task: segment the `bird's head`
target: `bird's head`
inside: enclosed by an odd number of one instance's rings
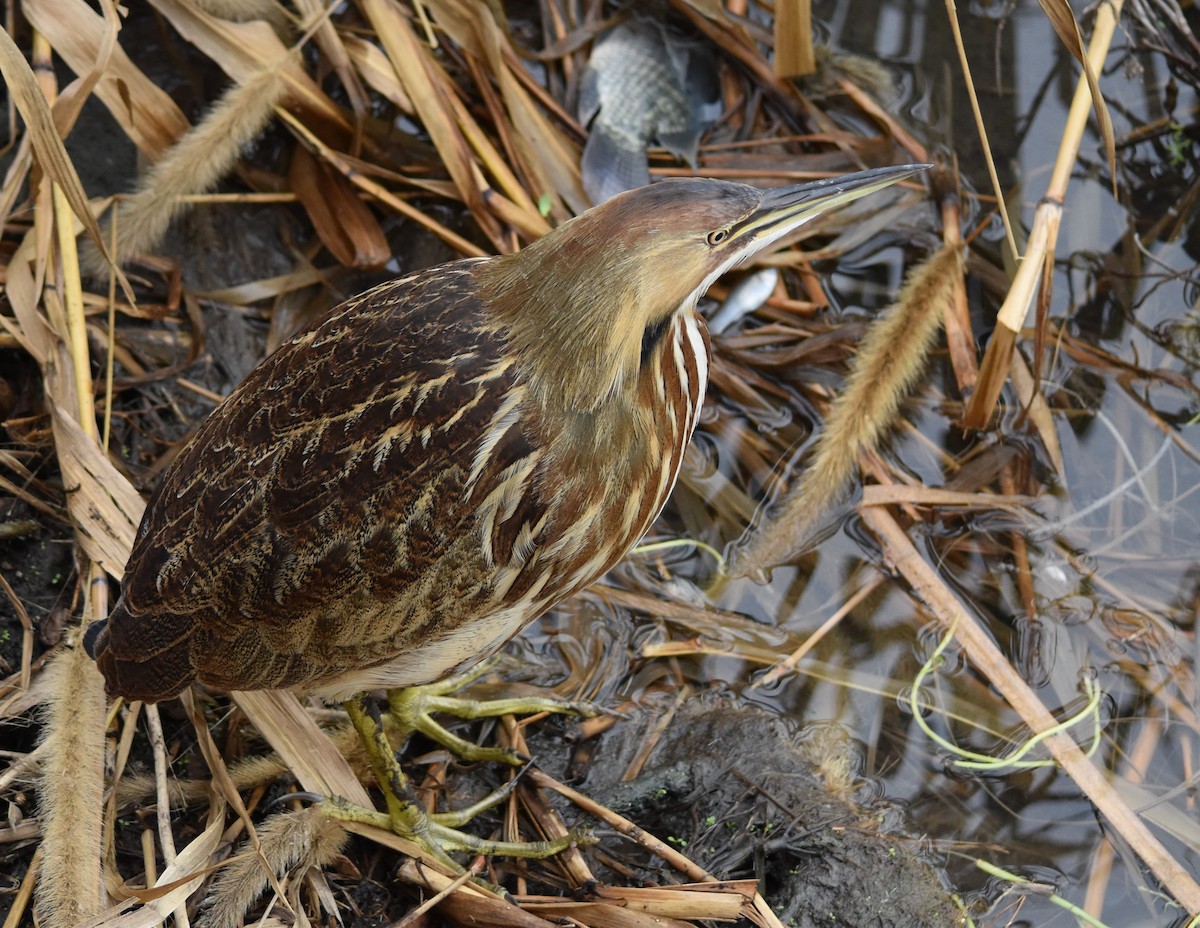
[[[667,180],[623,193],[565,223],[518,253],[492,260],[481,269],[481,290],[509,328],[520,356],[528,359],[541,393],[559,393],[568,406],[580,411],[592,411],[634,383],[646,359],[645,345],[652,345],[677,313],[693,311],[699,298],[717,278],[815,216],[924,170],[927,164],[876,169],[835,178],[764,190],[741,184],[702,178]]]

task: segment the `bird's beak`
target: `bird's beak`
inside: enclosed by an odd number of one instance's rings
[[[740,224],[735,233],[737,239],[764,244],[777,238],[820,214],[877,191],[932,167],[929,163],[880,168],[791,186],[767,189],[758,208]]]

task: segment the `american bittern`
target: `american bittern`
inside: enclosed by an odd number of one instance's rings
[[[770,190],[705,179],[668,181],[630,191],[572,220],[515,255],[451,263],[394,280],[346,302],[268,357],[204,423],[163,476],[141,523],[117,604],[106,622],[92,624],[85,639],[112,693],[151,702],[172,697],[195,681],[227,689],[297,688],[345,702],[386,795],[392,828],[423,840],[445,861],[445,850],[466,847],[497,851],[419,811],[377,719],[358,694],[377,688],[425,685],[480,662],[543,612],[606,573],[649,528],[671,491],[703,401],[709,364],[709,340],[696,301],[719,275],[820,213],[914,174],[925,166],[904,166]]]

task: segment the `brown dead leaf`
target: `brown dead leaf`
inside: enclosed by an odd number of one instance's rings
[[[380,267],[390,259],[391,251],[384,233],[371,209],[361,200],[352,184],[303,146],[296,146],[287,181],[307,213],[321,241],[341,264],[348,267],[369,268]]]
[[[16,106],[26,124],[37,159],[48,177],[61,187],[73,211],[97,246],[103,251],[104,247],[98,225],[92,213],[82,184],[55,128],[50,108],[27,61],[7,32],[0,29],[0,72]]]

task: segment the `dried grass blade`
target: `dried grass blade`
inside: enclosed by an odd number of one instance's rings
[[[486,63],[485,72],[497,80],[512,127],[509,134],[521,163],[518,168],[533,182],[535,194],[555,194],[575,212],[583,211],[589,204],[582,190],[578,169],[580,153],[544,115],[512,72],[510,61],[515,56],[506,37],[486,4],[472,0],[430,0],[430,5],[439,21],[456,42]],[[489,143],[487,153],[481,151],[481,156],[502,188],[523,210],[537,212],[528,194],[515,192],[522,189]]]
[[[1037,0],[1046,15],[1062,43],[1081,65],[1104,146],[1107,160],[1112,177],[1114,196],[1116,191],[1115,135],[1106,104],[1101,94],[1096,74],[1096,70],[1085,51],[1082,36],[1077,22],[1067,0]]]
[[[506,197],[520,210],[530,215],[518,223],[518,228],[534,230],[533,234],[537,236],[549,231],[549,226],[538,212],[536,205],[503,158],[458,96],[452,92],[440,96],[442,103],[452,112],[458,127],[467,143],[482,163],[484,173],[489,174]],[[464,18],[463,11],[455,4],[430,0],[429,4],[439,22],[450,36],[472,56],[479,57],[481,53],[477,37],[468,24],[482,23],[481,17],[492,17],[490,10],[480,8]],[[444,87],[452,85],[450,78],[435,60],[428,61],[430,73],[438,79],[438,86]],[[481,86],[480,90],[486,98],[491,87]],[[483,191],[485,186],[475,182],[476,189]]]
[[[349,836],[339,824],[315,808],[307,808],[299,811],[278,813],[267,819],[258,829],[262,858],[252,853],[243,853],[222,870],[214,882],[206,904],[205,928],[237,928],[251,906],[273,881],[272,877],[292,872],[299,876],[312,867],[320,868],[331,862],[341,850]]]
[[[52,424],[64,482],[74,491],[68,494],[68,506],[79,542],[85,553],[118,580],[123,573],[145,505],[139,494],[107,458],[97,444],[60,405],[52,406]]]
[[[169,891],[147,901],[143,907],[131,913],[123,913],[130,900],[104,917],[74,928],[156,928],[191,897],[213,869],[208,863],[219,846],[224,829],[225,805],[223,798],[217,796],[210,808],[206,828],[179,853],[174,863],[164,869],[153,886],[156,890],[170,887]]]
[[[320,0],[295,0],[295,6],[304,18],[302,26],[307,29],[316,20],[315,39],[326,60],[340,80],[353,109],[359,126],[370,111],[370,104],[357,72],[353,67],[347,50],[338,31],[330,20],[333,5],[324,6]]]
[[[775,14],[774,39],[775,50],[774,65],[776,76],[787,78],[804,76],[815,73],[816,66],[813,43],[811,0],[784,0],[776,3]]]
[[[489,894],[484,894],[469,882],[463,884],[446,896],[439,905],[459,924],[472,925],[485,925],[491,928],[556,928],[562,923],[545,920],[519,907]],[[456,881],[456,877],[448,876],[412,860],[403,861],[397,871],[398,877],[412,884],[425,887],[432,893],[443,893]]]
[[[595,902],[559,901],[555,902],[523,902],[521,906],[531,912],[543,915],[559,924],[573,924],[586,925],[590,928],[695,928],[694,923],[661,914],[621,908],[619,904]],[[690,916],[719,922],[736,920],[736,914],[731,918],[704,912],[703,908],[697,907],[698,911]]]
[[[25,350],[42,366],[57,348],[58,336],[43,315],[38,311],[40,285],[35,268],[39,246],[36,231],[31,229],[21,241],[6,269],[5,292],[19,328],[12,329]],[[1,317],[8,328],[11,324],[6,317]]]
[[[372,268],[382,266],[392,255],[383,231],[371,210],[359,197],[352,184],[321,161],[302,144],[294,151],[288,177],[288,183],[307,213],[321,241],[341,264],[348,267]]]
[[[65,139],[69,134],[85,103],[108,66],[116,46],[116,37],[121,25],[113,0],[106,0],[101,3],[104,16],[105,28],[95,59],[90,68],[61,92],[52,109],[58,134]]]
[[[256,280],[224,289],[208,291],[192,290],[192,295],[198,299],[222,302],[239,306],[245,306],[264,300],[273,299],[304,288],[324,283],[328,277],[328,273],[306,264],[284,275]]]
[[[1014,257],[1019,255],[1003,192],[1000,183],[970,67],[970,60],[965,48],[958,19],[955,0],[945,0],[947,16],[950,24],[972,111],[973,116],[984,153],[985,162],[1004,226],[1009,246]]]
[[[881,505],[904,504],[922,506],[953,507],[983,510],[1019,510],[1035,502],[1035,498],[1027,496],[964,492],[937,487],[894,485],[871,485],[863,487],[862,505]]]
[[[966,396],[974,387],[978,378],[978,368],[975,341],[968,306],[965,282],[959,279],[956,287],[952,306],[944,318],[944,326],[948,351],[960,394]],[[952,180],[956,183],[957,177],[951,178],[948,172],[938,171],[933,178],[934,197],[941,203],[941,210],[944,244],[962,248],[959,200],[957,193],[938,194],[945,189],[942,182]]]
[[[150,0],[151,5],[170,21],[178,32],[210,58],[235,81],[243,83],[256,73],[277,67],[280,61],[288,62],[281,73],[288,85],[287,97],[296,107],[326,124],[348,133],[354,129],[343,111],[329,98],[303,69],[298,58],[284,45],[268,23],[261,21],[236,22],[212,16],[184,0]]]
[[[392,65],[419,118],[435,147],[460,196],[498,249],[504,244],[498,226],[488,213],[481,198],[471,170],[470,147],[460,130],[452,108],[448,102],[436,63],[431,60],[427,46],[418,40],[407,20],[393,0],[362,0],[363,12],[375,30]]]
[[[525,76],[524,68],[496,19],[481,0],[466,0],[475,11],[475,21],[486,63],[498,81],[501,94],[513,125],[513,137],[524,171],[536,186],[531,192],[538,195],[555,193],[572,211],[579,213],[591,205],[583,191],[580,170],[581,148],[565,136],[534,101],[523,80]]]
[[[290,112],[280,108],[276,114],[291,127],[301,139],[323,158],[339,170],[354,184],[397,212],[418,223],[465,256],[476,257],[486,256],[486,252],[434,220],[355,169],[350,162],[324,144]]]
[[[0,191],[0,228],[7,227],[13,209],[25,188],[25,183],[33,164],[31,143],[28,133],[22,133],[20,141],[5,174],[3,187]]]
[[[7,598],[22,627],[22,644],[21,665],[19,670],[20,680],[19,685],[21,690],[28,690],[30,685],[33,643],[33,627],[27,611],[22,602],[4,576],[0,572],[0,589]]]
[[[1020,353],[1014,351],[1011,356],[1009,371],[1013,386],[1019,402],[1025,409],[1054,465],[1061,487],[1067,488],[1067,478],[1062,451],[1052,413],[1032,373]]]
[[[155,160],[189,128],[188,121],[169,95],[149,80],[118,45],[114,50],[95,88],[95,94],[107,107],[127,135],[144,155]],[[22,11],[36,29],[46,37],[54,49],[76,74],[86,74],[102,56],[108,25],[84,0],[23,0]]]
[[[343,43],[351,59],[362,78],[370,87],[393,103],[397,108],[409,115],[415,115],[415,110],[411,100],[405,92],[386,55],[374,44],[359,36],[348,35],[343,37]]]
[[[541,901],[525,903],[525,907],[530,911],[549,914],[571,914],[571,907],[577,905],[592,906],[598,911],[616,906],[633,914],[670,919],[698,919],[737,920],[744,906],[755,896],[756,884],[752,879],[720,884],[690,884],[686,886],[636,887],[597,886],[592,894],[597,899],[587,902],[559,901],[551,902]],[[596,924],[584,915],[582,919],[586,924]],[[637,924],[645,924],[644,919],[639,919]]]
[[[49,106],[32,70],[13,40],[5,30],[0,29],[0,73],[26,125],[38,162],[49,178],[61,187],[73,211],[98,247],[103,250],[99,227],[93,215],[81,182],[57,132]]]
[[[357,805],[372,808],[371,799],[348,763],[324,731],[317,726],[292,693],[285,691],[233,691],[232,696],[254,725],[288,766],[305,789],[328,796],[339,796]]]

